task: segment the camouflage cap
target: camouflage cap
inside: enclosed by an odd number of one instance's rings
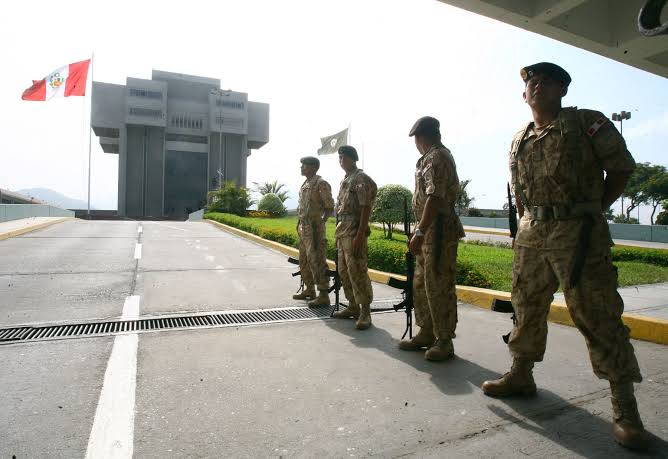
[[[564,86],[568,86],[572,80],[569,74],[561,67],[555,64],[547,62],[542,62],[522,68],[520,72],[521,77],[525,83],[535,75],[542,74],[562,83]]]
[[[409,137],[416,135],[425,135],[440,134],[440,122],[436,118],[429,116],[425,116],[418,119],[414,124],[409,133]]]
[[[320,164],[320,162],[318,158],[311,156],[301,157],[300,161],[302,164],[307,165],[315,166],[319,168]]]
[[[345,145],[340,147],[339,146],[338,153],[340,155],[344,155],[349,157],[355,161],[358,161],[358,155],[356,150],[353,146]]]

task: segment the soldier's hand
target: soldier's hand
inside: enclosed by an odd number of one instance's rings
[[[362,255],[362,248],[365,236],[361,234],[358,234],[354,237],[352,246],[354,255],[357,257],[361,257]]]
[[[411,239],[409,243],[409,249],[411,253],[415,256],[419,255],[424,240],[424,236],[418,236],[414,234]]]

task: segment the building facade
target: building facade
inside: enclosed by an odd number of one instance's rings
[[[141,217],[182,217],[201,208],[206,201],[207,192],[218,188],[222,182],[232,181],[241,186],[246,186],[246,166],[251,150],[260,148],[269,141],[269,104],[249,101],[246,93],[220,89],[220,80],[153,70],[151,80],[128,77],[126,86],[93,81],[91,124],[104,152],[119,155],[118,168],[118,214],[122,216]]]

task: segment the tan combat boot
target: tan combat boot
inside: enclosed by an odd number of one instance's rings
[[[339,319],[358,319],[360,315],[360,308],[358,304],[350,303],[347,307],[340,311],[334,312],[333,317]]]
[[[316,308],[326,306],[330,306],[330,301],[328,293],[326,290],[320,290],[318,295],[314,300],[309,302],[308,305],[309,308]]]
[[[515,358],[510,372],[506,374],[498,380],[486,381],[482,384],[482,390],[487,396],[504,397],[515,395],[522,395],[527,396],[536,394],[536,386],[532,375],[533,361],[525,358]]]
[[[638,450],[647,450],[648,443],[645,429],[639,415],[635,398],[633,392],[633,383],[629,383],[619,384],[611,382],[612,402],[613,410],[613,433],[615,441],[626,448]]]
[[[358,319],[356,323],[356,329],[360,330],[364,330],[370,328],[371,324],[370,305],[361,305],[361,310]]]
[[[412,351],[417,351],[432,346],[436,339],[433,331],[421,328],[417,334],[411,339],[407,340],[403,340],[399,343],[399,347],[401,350]]]
[[[432,346],[426,351],[425,356],[425,360],[436,361],[443,361],[448,359],[454,356],[454,347],[451,339],[436,339]]]
[[[315,290],[312,286],[311,288],[305,288],[301,293],[293,295],[292,299],[299,300],[311,300],[315,298],[316,296]]]

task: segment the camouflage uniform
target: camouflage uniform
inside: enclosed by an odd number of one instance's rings
[[[622,322],[623,302],[617,291],[617,271],[611,262],[611,240],[608,225],[601,212],[601,202],[604,192],[604,171],[633,171],[635,163],[623,139],[612,123],[599,112],[566,108],[561,110],[557,119],[540,131],[531,123],[515,136],[511,149],[510,160],[513,188],[522,201],[525,211],[520,223],[515,243],[512,296],[517,322],[510,336],[509,349],[513,357],[542,361],[546,345],[548,311],[555,291],[561,284],[571,317],[585,338],[595,374],[600,378],[620,383],[642,380],[629,336],[629,332]],[[574,288],[570,283],[581,229],[586,218],[592,221],[591,238],[579,280]]]
[[[312,289],[315,283],[319,291],[328,291],[329,281],[327,274],[326,252],[327,244],[325,226],[323,215],[330,215],[334,207],[330,184],[318,175],[314,175],[313,177],[306,179],[300,189],[298,214],[299,220],[298,226],[299,242],[299,262],[302,279],[307,291]]]
[[[336,235],[338,251],[338,268],[345,295],[351,304],[362,305],[370,305],[373,299],[373,294],[370,279],[368,275],[368,253],[367,239],[364,239],[360,257],[355,256],[353,252],[353,240],[360,226],[361,206],[373,207],[373,203],[376,197],[377,187],[374,181],[360,169],[356,169],[342,180],[337,200],[336,210],[339,221],[336,230]],[[367,229],[367,237],[371,232]]]
[[[442,205],[434,222],[426,229],[421,252],[416,257],[413,285],[414,303],[416,322],[421,329],[432,330],[436,338],[449,340],[454,336],[457,320],[456,275],[456,264],[458,240],[465,236],[461,222],[453,209],[459,192],[459,181],[454,160],[449,150],[441,144],[436,144],[416,162],[415,189],[413,200],[413,209],[418,219],[422,216],[427,198],[431,196],[441,198]]]

